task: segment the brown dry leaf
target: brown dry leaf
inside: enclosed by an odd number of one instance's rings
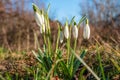
[[[52,77],[51,80],[61,80],[57,77],[59,76],[54,76],[56,77]]]

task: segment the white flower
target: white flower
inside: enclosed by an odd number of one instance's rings
[[[64,35],[67,40],[69,37],[69,32],[68,25],[67,22],[64,28]]]
[[[37,23],[37,24],[40,28],[40,33],[46,32],[45,31],[45,25],[44,18],[43,14],[39,14],[38,12],[35,12],[35,19]]]
[[[43,34],[41,33],[45,32],[45,25],[43,24],[40,28],[40,33]]]
[[[87,20],[85,28],[84,26],[83,35],[84,40],[85,39],[89,39],[90,35],[90,28],[88,24],[88,20]]]
[[[77,39],[78,37],[78,30],[77,25],[74,25],[72,29],[72,31],[74,39]]]
[[[62,43],[64,38],[64,35],[62,31],[60,31],[60,43]]]

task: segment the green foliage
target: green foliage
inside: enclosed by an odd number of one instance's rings
[[[38,55],[33,51],[34,54],[37,59],[41,64],[44,69],[45,67],[46,72],[49,72],[50,68],[51,70],[52,64],[53,63],[50,56],[47,56],[46,52],[42,52],[39,48],[38,53]]]

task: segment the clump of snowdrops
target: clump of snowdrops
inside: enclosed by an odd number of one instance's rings
[[[35,19],[37,24],[40,29],[41,36],[43,36],[44,42],[43,49],[39,48],[37,54],[34,50],[33,53],[38,61],[39,61],[39,65],[36,72],[35,80],[50,80],[55,77],[57,77],[57,79],[72,80],[76,74],[76,72],[79,68],[79,67],[82,63],[88,71],[98,80],[100,80],[100,79],[91,68],[87,65],[83,59],[87,52],[87,50],[81,50],[79,56],[76,52],[76,46],[79,33],[78,32],[80,27],[79,27],[82,22],[86,22],[86,24],[83,29],[83,38],[87,40],[90,38],[90,29],[88,19],[84,15],[80,20],[78,24],[77,24],[74,19],[75,18],[74,16],[69,24],[67,20],[63,28],[59,23],[58,26],[58,36],[56,36],[57,38],[55,49],[56,48],[54,51],[51,45],[52,44],[51,37],[52,36],[51,33],[49,18],[48,14],[49,8],[49,6],[47,10],[41,10],[34,4],[32,4],[34,12]],[[60,44],[64,42],[66,44],[66,48],[64,52],[65,52],[65,57],[63,57],[63,52],[59,45]],[[74,47],[70,46],[71,42],[70,43],[71,37],[71,35],[74,39]],[[80,80],[82,79],[81,77],[83,76],[79,76],[79,78]]]

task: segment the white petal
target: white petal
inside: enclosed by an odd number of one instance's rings
[[[41,20],[41,24],[44,24],[44,17],[42,13],[41,17],[42,21]]]
[[[40,27],[40,31],[41,35],[43,33],[45,33],[45,25],[44,24]]]
[[[90,28],[88,24],[86,24],[85,28],[84,26],[83,35],[84,40],[85,39],[89,39],[90,35]]]
[[[69,37],[69,31],[68,26],[65,26],[64,31],[64,35],[67,40]]]
[[[40,33],[41,33],[45,32],[45,28],[44,19],[43,13],[41,16],[38,12],[35,12],[35,19],[37,23],[40,28]]]
[[[76,40],[78,37],[78,29],[76,25],[74,26],[73,27],[73,31],[72,29],[73,35],[73,36]]]
[[[42,19],[41,15],[37,12],[35,12],[35,19],[38,25],[39,26],[43,25],[41,24],[42,20]]]

